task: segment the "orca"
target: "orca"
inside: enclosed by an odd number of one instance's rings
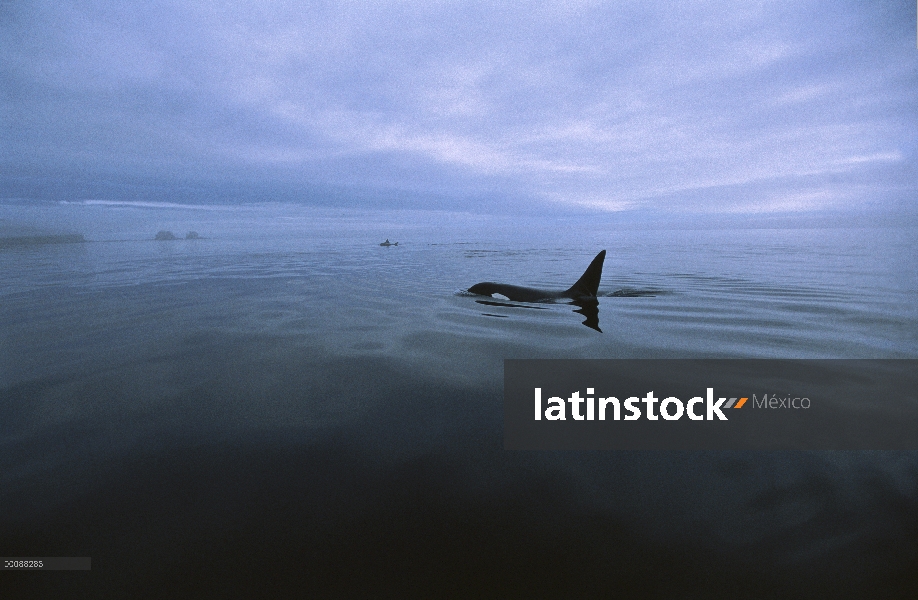
[[[392,243],[387,239],[386,238],[385,242],[378,244],[381,246],[398,246],[398,242]]]
[[[489,296],[499,294],[511,301],[537,303],[553,302],[564,299],[571,300],[575,303],[598,303],[597,296],[606,251],[602,250],[597,255],[577,282],[567,290],[559,291],[546,290],[499,283],[487,282],[477,283],[469,288],[467,292],[478,295]]]

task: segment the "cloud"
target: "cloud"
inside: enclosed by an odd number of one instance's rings
[[[729,188],[769,206],[808,208],[828,202],[859,202],[845,190],[914,189],[918,74],[910,21],[890,7],[852,2],[714,2],[701,5],[670,2],[562,2],[536,3],[424,2],[154,1],[140,5],[100,1],[8,3],[0,27],[0,109],[6,149],[0,158],[0,194],[41,195],[37,180],[80,181],[83,192],[103,178],[116,195],[119,181],[155,180],[160,191],[172,183],[254,181],[294,197],[302,184],[431,191],[450,195],[459,209],[467,197],[512,195],[554,205],[609,210],[632,209],[734,211],[735,205],[715,191]],[[786,197],[771,199],[777,180]],[[708,202],[697,191],[712,190]]]

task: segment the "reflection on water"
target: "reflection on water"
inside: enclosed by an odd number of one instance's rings
[[[598,302],[582,301],[573,301],[570,303],[579,307],[575,310],[573,312],[583,315],[585,319],[582,324],[601,333],[602,331],[599,327],[599,306]]]
[[[579,307],[572,312],[578,313],[587,318],[581,323],[590,328],[600,332],[598,318],[598,302],[592,302],[577,300],[562,303]],[[492,306],[540,310],[549,310],[545,307],[533,306],[526,304],[522,304],[481,300],[475,300],[475,303]],[[481,313],[487,316],[508,317],[508,315],[497,315],[489,313]]]

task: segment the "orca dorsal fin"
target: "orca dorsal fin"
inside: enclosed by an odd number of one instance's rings
[[[598,292],[606,250],[601,250],[587,268],[581,277],[568,291],[570,293],[575,296],[584,296],[595,297]]]

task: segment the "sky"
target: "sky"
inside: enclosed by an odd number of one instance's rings
[[[125,0],[37,1],[0,0],[0,198],[146,200],[170,202],[285,201],[348,206],[497,211],[532,210],[750,215],[841,210],[914,215],[918,186],[918,59],[915,2],[893,1],[565,2],[314,1]]]

